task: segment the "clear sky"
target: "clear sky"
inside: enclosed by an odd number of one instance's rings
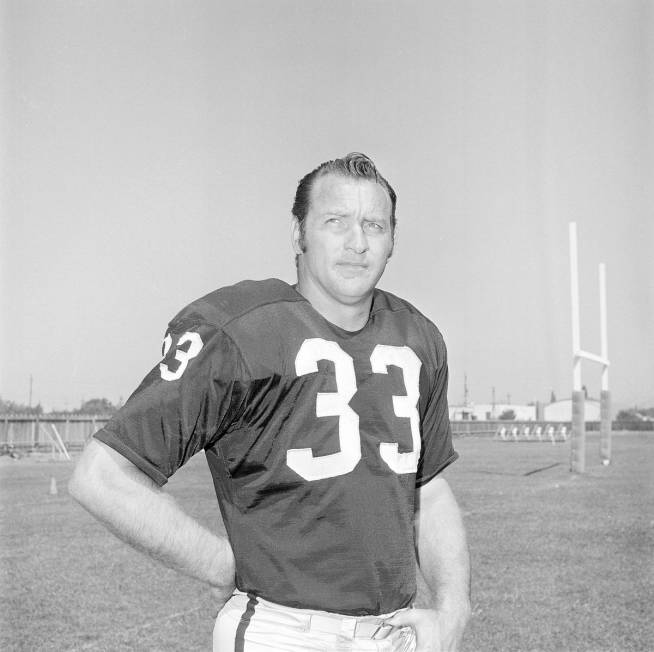
[[[74,408],[89,397],[126,398],[158,359],[166,323],[184,304],[216,288],[246,278],[295,278],[290,236],[290,209],[297,180],[320,162],[356,150],[370,154],[399,194],[397,246],[381,285],[415,304],[442,329],[450,350],[450,403],[461,403],[466,373],[472,402],[490,402],[493,386],[498,401],[527,402],[571,395],[571,360],[568,221],[579,223],[582,347],[599,354],[598,263],[607,264],[610,374],[615,406],[654,406],[654,323],[653,64],[654,2],[646,0],[466,0],[408,2],[356,1],[92,1],[3,0],[0,19],[1,326],[0,397],[27,404],[31,374],[34,400],[49,408]],[[599,369],[589,364],[582,369],[591,395],[599,395]]]

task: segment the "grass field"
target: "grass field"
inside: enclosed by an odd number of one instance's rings
[[[608,468],[599,464],[597,435],[587,437],[587,472],[582,477],[568,472],[569,448],[567,444],[497,442],[487,438],[462,438],[455,441],[462,458],[446,473],[464,513],[471,549],[473,568],[473,618],[464,642],[464,651],[609,651],[654,650],[654,435],[621,432],[613,437],[614,461]],[[112,537],[68,497],[66,486],[73,464],[33,459],[12,460],[0,457],[0,599],[0,650],[137,650],[142,651],[209,650],[215,609],[206,588],[165,569]],[[178,472],[167,487],[185,509],[211,528],[220,528],[210,475],[200,456]],[[51,477],[55,478],[59,493],[50,496]]]

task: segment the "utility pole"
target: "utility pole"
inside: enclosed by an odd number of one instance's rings
[[[32,374],[30,374],[29,393],[29,398],[28,405],[31,409],[32,403],[33,381],[33,377]]]

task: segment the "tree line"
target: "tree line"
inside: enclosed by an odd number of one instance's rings
[[[119,409],[120,405],[113,404],[111,401],[105,398],[93,398],[91,399],[82,401],[80,407],[72,410],[53,410],[48,414],[81,414],[112,415]],[[10,414],[33,415],[37,416],[45,414],[44,410],[40,403],[34,406],[27,405],[12,401],[5,400],[0,397],[0,413],[5,414]]]
[[[113,415],[119,410],[120,404],[113,404],[108,398],[94,398],[82,401],[80,407],[72,410],[53,410],[49,414],[80,414]],[[654,407],[648,408],[641,408],[635,407],[621,410],[614,417],[614,421],[626,424],[654,421]],[[0,414],[41,415],[45,413],[40,403],[35,406],[26,405],[12,401],[4,400],[0,396]],[[498,416],[499,420],[515,420],[516,415],[513,409],[506,409]]]

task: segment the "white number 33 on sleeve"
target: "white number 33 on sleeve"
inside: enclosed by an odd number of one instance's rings
[[[195,332],[185,332],[179,339],[176,346],[175,358],[180,363],[175,370],[171,371],[166,363],[162,362],[159,366],[162,379],[169,381],[177,380],[182,376],[190,360],[198,355],[204,345],[199,334]],[[163,355],[166,356],[172,345],[172,336],[167,333],[163,343]],[[190,345],[186,350],[179,348],[183,345],[190,341]]]

